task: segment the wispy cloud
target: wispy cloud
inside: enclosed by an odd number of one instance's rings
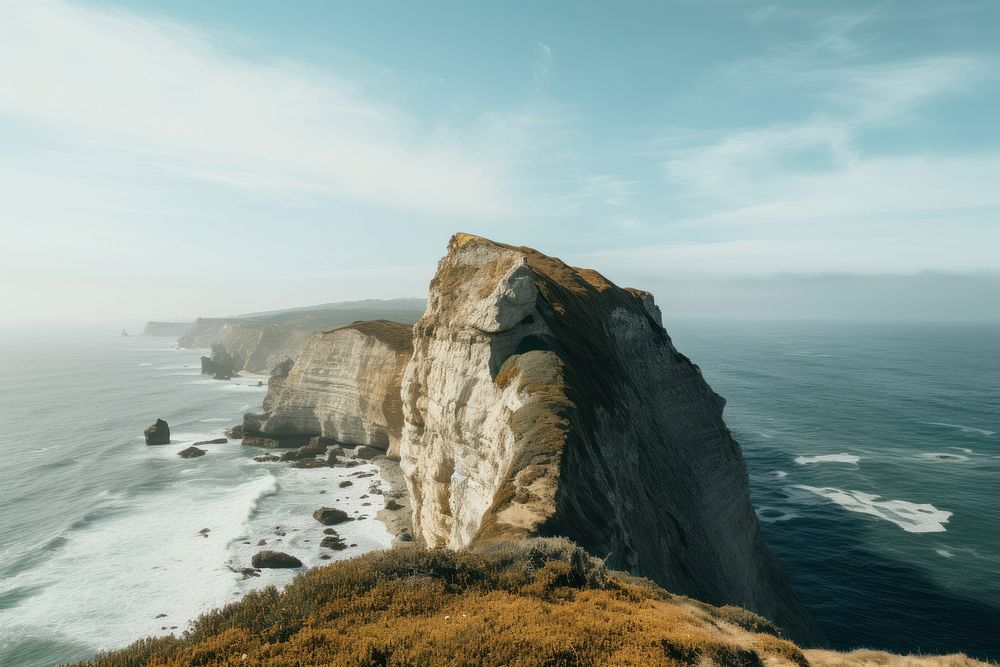
[[[533,76],[534,84],[536,90],[541,90],[546,85],[553,58],[553,52],[551,47],[543,42],[537,42],[536,46],[535,61]]]
[[[511,214],[517,207],[516,195],[508,189],[507,155],[477,145],[477,134],[418,122],[404,112],[377,99],[357,83],[292,62],[248,60],[226,51],[222,37],[172,22],[121,12],[86,9],[60,2],[8,0],[0,4],[0,61],[11,65],[0,68],[0,110],[83,150],[131,156],[142,163],[163,165],[192,178],[272,194],[345,197],[423,213],[474,218],[495,218]]]

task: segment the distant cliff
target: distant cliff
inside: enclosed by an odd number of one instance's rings
[[[750,500],[745,463],[722,418],[724,400],[710,389],[696,366],[674,348],[649,293],[619,288],[594,271],[574,268],[528,248],[506,246],[462,233],[454,237],[431,285],[427,312],[414,328],[414,354],[402,379],[404,427],[399,454],[413,503],[415,530],[428,544],[457,548],[493,540],[552,535],[566,536],[614,566],[650,578],[672,591],[715,604],[738,604],[775,620],[801,642],[823,642],[762,540]]]
[[[409,324],[416,321],[423,313],[425,302],[421,299],[394,299],[346,302],[229,317],[217,317],[199,318],[185,330],[178,340],[178,346],[188,348],[209,348],[219,343],[234,360],[234,372],[269,373],[275,365],[287,359],[292,359],[315,332],[346,325],[359,320],[385,319]]]
[[[323,436],[348,445],[367,445],[384,450],[392,457],[396,458],[403,422],[400,395],[400,384],[403,371],[412,353],[412,326],[384,320],[358,322],[330,331],[313,334],[292,362],[285,375],[271,380],[265,402],[265,412],[261,415],[250,415],[244,422],[244,432],[281,440],[293,436]]]
[[[151,336],[170,337],[175,337],[183,335],[188,328],[192,325],[192,322],[172,322],[150,321],[145,324],[143,335]]]

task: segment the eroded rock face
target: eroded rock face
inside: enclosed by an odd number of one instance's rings
[[[267,373],[278,363],[295,356],[312,334],[310,330],[301,330],[278,325],[264,325],[250,321],[220,318],[200,318],[190,326],[178,340],[178,345],[182,347],[205,347],[222,345],[232,359],[228,372],[233,373],[245,370],[254,373]],[[203,356],[203,373],[213,374],[219,371],[209,362],[209,370],[205,370],[205,359],[212,360]]]
[[[724,400],[710,389],[697,367],[675,349],[661,322],[659,310],[648,293],[619,288],[594,271],[574,268],[531,249],[507,246],[460,233],[454,237],[431,285],[427,312],[414,328],[414,351],[402,382],[404,423],[399,454],[412,502],[414,529],[427,544],[457,548],[491,539],[557,535],[568,536],[596,555],[608,555],[608,565],[651,578],[674,592],[717,604],[739,604],[775,620],[802,642],[822,642],[784,576],[763,543],[750,500],[745,463],[722,418]]]
[[[403,422],[400,392],[402,373],[412,351],[412,326],[380,320],[361,322],[314,335],[289,367],[282,369],[284,377],[272,375],[264,405],[267,412],[244,421],[244,432],[281,438],[293,435],[324,437],[324,446],[333,442],[348,445],[373,447],[392,456],[396,455]]]

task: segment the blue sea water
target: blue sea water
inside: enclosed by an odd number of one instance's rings
[[[712,387],[727,399],[726,418],[747,459],[753,499],[766,541],[823,631],[838,648],[865,646],[903,652],[947,652],[959,650],[1000,660],[1000,326],[893,324],[683,322],[668,323],[675,345],[698,364]]]
[[[700,365],[712,386],[728,400],[726,417],[746,456],[753,497],[766,539],[824,632],[839,649],[866,646],[913,652],[967,651],[986,658],[1000,654],[1000,328],[964,326],[694,322],[667,322],[677,347]],[[334,490],[345,469],[300,470],[251,460],[258,452],[235,444],[209,445],[206,457],[184,460],[175,453],[194,441],[218,436],[247,410],[257,410],[265,390],[252,377],[224,383],[198,375],[199,351],[177,350],[169,339],[90,333],[1,337],[5,357],[0,376],[0,665],[33,666],[83,658],[146,635],[179,632],[200,612],[236,598],[255,586],[287,583],[292,573],[275,570],[247,581],[228,567],[245,567],[260,538],[294,553],[310,565],[320,563],[320,527],[308,516],[317,505],[340,499],[340,506],[372,516],[377,508],[361,505],[362,484],[353,492]],[[389,544],[389,535],[377,520],[353,522],[341,532],[356,547],[335,556],[344,557]],[[145,447],[141,430],[158,416],[170,421],[174,443],[163,447]]]
[[[86,658],[103,649],[123,646],[145,635],[181,632],[200,612],[229,602],[253,588],[289,582],[293,570],[264,570],[260,577],[247,579],[230,569],[247,567],[259,541],[297,556],[308,566],[320,564],[322,527],[310,517],[315,507],[332,504],[370,520],[347,523],[337,531],[354,547],[332,554],[337,559],[390,545],[391,536],[374,517],[383,500],[378,494],[363,500],[368,484],[338,489],[339,479],[375,466],[307,470],[251,460],[263,450],[243,447],[237,442],[204,446],[208,453],[198,459],[181,459],[176,453],[193,442],[218,437],[245,412],[258,410],[267,387],[257,387],[258,378],[218,381],[199,375],[201,350],[177,350],[172,339],[66,332],[0,336],[4,356],[0,375],[0,666],[32,667]],[[142,430],[159,416],[170,422],[172,444],[148,448]]]

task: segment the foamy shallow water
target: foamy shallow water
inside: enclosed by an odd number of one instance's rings
[[[54,370],[40,374],[37,362],[18,384],[32,403],[48,398],[49,406],[80,407],[58,425],[37,419],[27,399],[17,414],[19,430],[8,420],[4,441],[16,444],[6,455],[0,488],[7,489],[0,515],[0,531],[9,538],[0,548],[0,664],[28,667],[88,657],[98,650],[123,646],[144,636],[182,632],[199,614],[267,585],[285,586],[300,570],[262,570],[259,577],[245,578],[240,572],[259,549],[287,551],[310,567],[391,546],[392,536],[375,517],[385,498],[368,487],[381,482],[375,464],[365,464],[352,468],[294,469],[286,463],[259,463],[251,459],[267,450],[243,447],[239,442],[199,446],[208,453],[196,459],[181,459],[176,453],[196,441],[217,438],[248,409],[257,409],[266,391],[253,377],[227,382],[203,379],[197,375],[198,351],[172,350],[171,340],[116,338],[86,351],[77,361],[88,368],[88,375],[65,359],[53,360]],[[340,508],[356,519],[334,527],[350,548],[340,552],[320,547],[324,527],[312,518],[312,511],[323,505]],[[171,423],[172,444],[147,448],[141,430],[158,416]],[[95,355],[101,360],[95,369],[89,363]]]

